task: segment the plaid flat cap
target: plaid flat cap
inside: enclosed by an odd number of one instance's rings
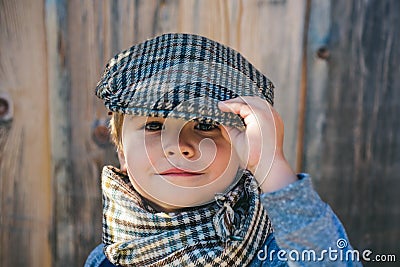
[[[104,101],[106,107],[111,111],[140,116],[154,116],[180,118],[187,120],[200,119],[210,119],[226,125],[244,129],[244,123],[238,115],[220,111],[217,106],[218,102],[241,96],[258,96],[273,104],[273,91],[274,87],[271,81],[259,71],[237,51],[212,40],[198,35],[175,33],[168,33],[135,45],[112,58],[107,65],[103,75],[96,88],[96,95]]]

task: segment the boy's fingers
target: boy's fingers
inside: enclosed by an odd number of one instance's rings
[[[243,119],[246,119],[249,115],[253,115],[257,116],[261,114],[270,114],[270,118],[274,119],[274,116],[275,118],[277,113],[273,108],[273,107],[266,102],[256,103],[234,102],[228,102],[228,103],[224,101],[225,102],[219,102],[218,105],[219,109],[224,112],[232,112],[232,113],[240,115]]]
[[[230,103],[238,102],[247,103],[249,101],[255,101],[253,100],[257,101],[258,99],[263,101],[263,99],[257,96],[240,96],[233,98],[232,98],[221,102]]]
[[[250,106],[244,103],[237,103],[239,102],[231,103],[221,103],[221,101],[218,105],[221,111],[227,112],[231,112],[235,114],[237,114],[244,119],[246,119],[249,115],[254,114],[254,113]]]
[[[233,98],[223,101],[220,102],[227,103],[231,103],[240,102],[244,102],[244,97],[239,97],[241,96]]]
[[[222,106],[225,104],[228,106],[235,103],[238,104],[242,104],[250,106],[253,109],[260,109],[260,111],[266,110],[270,107],[272,107],[266,100],[261,98],[257,96],[245,96],[241,97],[238,97],[224,101],[219,102],[220,104],[218,104]],[[225,110],[228,111],[233,112],[230,110]]]
[[[232,112],[236,114],[239,114],[240,110],[245,104],[240,102],[219,102],[218,105],[219,109],[225,112]]]

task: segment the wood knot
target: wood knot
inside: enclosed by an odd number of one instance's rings
[[[110,138],[110,134],[109,130],[107,126],[107,120],[96,120],[93,124],[92,131],[92,138],[93,140],[99,147],[104,148],[110,145],[111,145]]]
[[[330,52],[328,48],[324,46],[322,47],[320,47],[317,51],[317,57],[324,60],[328,60],[330,56]]]
[[[0,117],[2,117],[6,114],[8,113],[9,109],[9,104],[7,100],[3,98],[0,98]]]
[[[12,119],[13,115],[13,104],[10,96],[6,93],[0,93],[0,121],[8,121]]]

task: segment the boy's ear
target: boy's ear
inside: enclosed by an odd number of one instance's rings
[[[120,165],[120,170],[125,173],[127,172],[127,169],[126,162],[124,154],[122,150],[118,150],[117,152],[118,156],[118,158]]]

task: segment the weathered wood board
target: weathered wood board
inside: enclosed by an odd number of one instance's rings
[[[354,246],[361,250],[368,247],[377,253],[397,253],[400,219],[398,198],[400,163],[400,124],[396,116],[400,113],[400,24],[400,3],[395,0],[371,1],[285,0],[152,0],[82,1],[78,0],[14,1],[0,0],[0,266],[82,266],[87,254],[101,239],[101,207],[100,174],[103,164],[117,164],[115,151],[104,133],[108,115],[100,100],[94,96],[94,89],[106,63],[113,55],[133,44],[166,32],[182,32],[200,34],[221,42],[238,50],[273,81],[276,87],[275,105],[285,121],[285,152],[293,168],[311,173],[318,193],[332,206],[344,223]],[[5,103],[9,104],[8,115],[4,116]]]
[[[350,238],[359,250],[369,249],[376,253],[399,254],[398,246],[400,233],[400,198],[397,192],[400,187],[400,126],[398,116],[400,112],[400,16],[400,1],[334,1],[312,0],[308,45],[308,89],[304,161],[304,168],[314,176],[315,184],[322,198],[330,204],[346,226]]]

